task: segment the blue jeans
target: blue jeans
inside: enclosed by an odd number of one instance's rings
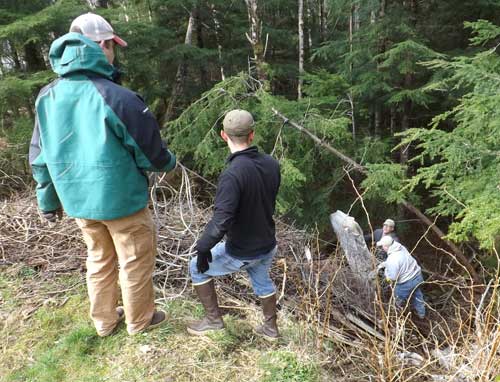
[[[211,249],[213,261],[209,265],[209,270],[203,273],[198,272],[196,265],[196,256],[190,261],[190,273],[194,285],[202,284],[208,281],[213,277],[228,275],[243,270],[248,273],[254,292],[258,297],[265,297],[275,293],[275,288],[274,284],[270,278],[269,272],[273,259],[277,252],[276,247],[269,252],[262,255],[257,259],[253,260],[241,260],[230,256],[226,251],[224,242],[220,242]]]
[[[394,291],[396,300],[396,304],[400,307],[404,308],[409,298],[411,305],[415,310],[417,314],[420,318],[424,317],[426,312],[423,294],[421,290],[420,285],[424,281],[421,273],[420,273],[414,277],[414,278],[403,283],[397,283]]]

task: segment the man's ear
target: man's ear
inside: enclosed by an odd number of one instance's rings
[[[220,133],[221,138],[226,142],[228,141],[228,137],[226,133],[225,134],[224,130],[221,130]]]
[[[254,137],[254,131],[251,131],[248,136],[248,142],[249,144],[253,141]]]

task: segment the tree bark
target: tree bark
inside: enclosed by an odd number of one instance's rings
[[[442,240],[443,240],[454,253],[461,264],[466,268],[474,282],[481,283],[480,277],[470,262],[461,250],[452,242],[445,238],[444,232],[440,229],[421,211],[414,205],[407,201],[402,201],[401,203],[406,209],[414,214],[425,224]],[[332,153],[348,164],[357,171],[365,175],[367,174],[366,168],[328,144],[302,126],[290,120],[274,108],[272,108],[272,112],[286,123],[310,137],[317,144],[325,148]]]
[[[266,43],[263,42],[262,37],[262,23],[259,12],[258,4],[258,0],[245,0],[247,7],[248,15],[250,26],[250,31],[245,35],[252,46],[254,56],[252,60],[255,65],[257,79],[263,83],[267,83],[268,78],[265,66]]]
[[[20,60],[18,52],[14,44],[10,41],[8,41],[8,45],[10,50],[12,54],[12,59],[14,64],[14,68],[17,70],[21,70],[22,69],[21,64],[21,60]]]
[[[369,298],[369,302],[373,301],[374,291],[374,287],[373,282],[368,275],[375,269],[374,258],[368,249],[365,242],[363,233],[359,225],[354,218],[340,211],[337,211],[330,215],[330,222],[334,230],[348,262],[350,268],[354,277],[362,288],[359,288],[366,293],[365,297]]]
[[[87,0],[88,4],[93,8],[108,8],[108,0]]]
[[[225,81],[225,76],[223,63],[222,52],[222,46],[220,36],[220,23],[217,15],[217,11],[214,4],[212,2],[210,6],[211,7],[212,15],[213,20],[215,28],[214,27],[215,32],[215,36],[218,52],[218,58],[221,76],[221,80]]]
[[[402,132],[407,131],[410,127],[410,121],[412,110],[412,102],[409,100],[405,100],[403,104],[402,116],[401,125]],[[406,6],[408,6],[410,13],[410,21],[413,27],[417,26],[416,25],[416,5],[414,0],[410,0]],[[400,148],[400,164],[406,165],[408,161],[409,157],[409,145]],[[404,75],[403,88],[406,89],[411,89],[413,86],[413,77],[412,73],[407,73]],[[405,60],[410,61],[412,57],[407,57]]]
[[[311,0],[305,0],[306,2],[305,7],[306,5],[307,23],[307,32],[308,40],[307,51],[309,55],[310,50],[311,52],[313,42],[312,39],[312,32],[314,23],[314,19],[312,11]]]
[[[353,7],[353,11],[354,27],[354,31],[358,31],[360,28],[360,13],[359,15],[360,10],[360,6],[358,2],[356,2]]]
[[[304,71],[304,0],[298,0],[298,23],[299,45],[299,75],[298,88],[298,92],[297,96],[299,100],[302,98],[302,94],[303,78],[302,78]]]
[[[386,7],[386,0],[381,0],[380,5],[379,15],[382,19],[385,15]]]
[[[328,0],[320,0],[320,29],[321,41],[325,41],[327,36],[327,28],[328,8]]]
[[[374,136],[379,137],[381,136],[382,115],[381,106],[378,102],[377,102],[375,102],[374,121]]]
[[[195,13],[196,23],[195,21],[196,28],[197,46],[202,49],[204,48],[203,31],[203,27],[202,23],[200,19],[200,13],[199,8],[197,8]],[[202,85],[207,85],[208,83],[207,73],[205,65],[200,65],[200,81]]]
[[[185,80],[187,73],[187,65],[184,59],[182,59],[178,67],[171,95],[167,109],[164,119],[160,121],[160,126],[163,126],[164,124],[172,119],[175,113],[174,109],[175,105],[179,97],[183,94]],[[192,45],[192,34],[195,27],[195,9],[190,14],[184,42],[185,45]]]
[[[397,111],[395,107],[396,106],[391,105],[390,110],[390,135],[393,136],[396,130],[397,115]]]
[[[26,71],[30,72],[34,72],[47,69],[43,58],[37,46],[34,42],[30,42],[24,46],[24,57],[26,65]]]

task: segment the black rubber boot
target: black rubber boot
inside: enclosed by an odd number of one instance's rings
[[[193,335],[204,335],[212,331],[224,329],[224,324],[219,309],[215,288],[214,281],[211,280],[204,284],[194,286],[198,296],[205,310],[205,317],[200,320],[192,322],[187,325],[187,331]]]
[[[264,318],[263,324],[255,329],[256,334],[260,336],[269,341],[274,341],[278,340],[279,336],[279,331],[277,325],[276,295],[274,293],[272,296],[261,298],[261,301]]]

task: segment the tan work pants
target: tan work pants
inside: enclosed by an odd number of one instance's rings
[[[113,220],[98,220],[76,219],[78,225],[81,229],[88,249],[87,266],[87,283],[90,302],[90,314],[99,335],[107,335],[114,329],[118,322],[118,316],[116,310],[118,299],[118,277],[120,281],[128,333],[135,334],[148,326],[154,313],[154,297],[152,277],[157,250],[155,228],[149,210],[146,208],[136,213],[126,217]]]

